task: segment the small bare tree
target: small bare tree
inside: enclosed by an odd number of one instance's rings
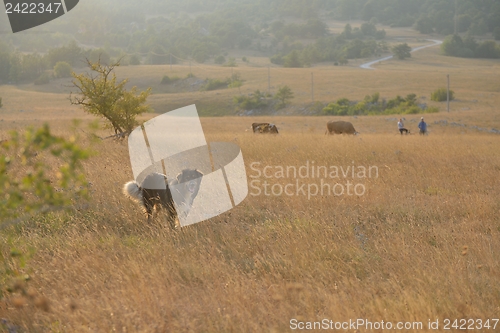
[[[71,92],[69,98],[72,105],[81,105],[85,112],[101,117],[107,120],[106,127],[114,130],[115,134],[114,137],[122,138],[129,135],[138,124],[136,117],[141,114],[147,112],[149,108],[145,103],[147,98],[150,94],[150,88],[137,94],[137,90],[135,86],[129,92],[125,88],[125,84],[129,81],[126,79],[118,83],[114,71],[115,67],[119,66],[119,62],[109,65],[103,65],[98,61],[94,63],[87,59],[87,63],[92,72],[80,74],[72,73],[73,79],[73,86],[77,88],[79,96],[74,96]]]

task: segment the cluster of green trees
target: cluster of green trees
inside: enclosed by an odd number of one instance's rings
[[[414,3],[423,2],[423,6],[419,11],[419,16],[415,23],[415,29],[422,33],[430,33],[435,32],[446,35],[465,32],[474,35],[482,35],[500,29],[500,3],[494,0],[490,0],[478,1],[479,0],[467,1],[463,0],[451,1],[442,0],[436,1],[430,1],[416,0]]]
[[[40,76],[47,67],[47,64],[44,57],[38,54],[23,54],[19,52],[0,52],[0,82],[6,83],[11,82],[16,83],[23,80],[31,80]]]
[[[356,0],[315,0],[311,1],[295,0],[271,0],[267,1],[231,0],[224,1],[222,6],[218,0],[147,0],[143,10],[155,10],[167,13],[183,11],[208,11],[219,10],[221,14],[231,12],[241,19],[250,19],[264,24],[270,19],[281,16],[291,16],[303,19],[316,19],[318,12],[329,15],[333,18],[341,20],[348,20],[357,19],[375,22],[393,26],[408,27],[414,26],[418,29],[423,29],[423,33],[436,32],[442,34],[451,34],[454,30],[455,3],[456,4],[459,32],[472,31],[475,35],[493,31],[495,27],[500,27],[500,3],[496,0]],[[245,17],[241,17],[243,12]]]
[[[385,36],[385,31],[376,29],[377,22],[397,26],[413,26],[422,33],[436,32],[442,34],[451,34],[455,31],[479,35],[491,32],[500,39],[500,3],[494,0],[316,0],[305,2],[301,0],[272,0],[268,1],[226,0],[222,2],[215,0],[149,0],[139,3],[129,0],[115,0],[105,1],[89,0],[85,7],[81,8],[77,19],[64,16],[50,24],[50,29],[57,33],[43,34],[41,39],[37,34],[15,34],[6,36],[5,40],[12,48],[25,52],[49,52],[51,59],[46,67],[51,68],[59,61],[64,61],[75,67],[73,59],[77,59],[80,51],[75,47],[54,51],[56,45],[67,44],[72,39],[100,48],[105,48],[110,57],[117,58],[125,56],[121,64],[137,64],[145,57],[148,64],[163,64],[174,63],[179,59],[192,59],[201,63],[220,56],[227,49],[237,48],[261,51],[272,57],[273,62],[290,67],[306,66],[321,61],[336,61],[341,64],[347,59],[371,56],[385,50],[381,41]],[[18,65],[24,60],[15,59],[7,61],[0,46],[0,70],[3,81],[12,67],[12,77],[18,79],[41,75],[27,67],[40,67],[38,59],[26,59],[22,69]],[[318,13],[339,19],[361,19],[366,21],[358,29],[347,25],[339,36],[329,36],[326,24],[319,19]],[[276,17],[294,16],[304,19],[303,23],[286,23]],[[297,42],[298,38],[316,39],[315,43],[305,46]],[[475,51],[466,46],[462,52],[469,56]],[[479,55],[489,51],[486,46],[479,48]],[[193,11],[198,15],[189,15],[185,12]],[[265,40],[272,35],[271,44]],[[72,56],[66,56],[72,51],[77,52]],[[98,49],[94,53],[105,53]],[[147,18],[150,13],[153,17]]]
[[[353,39],[374,38],[379,40],[385,38],[386,34],[385,29],[378,30],[373,22],[365,22],[359,27],[352,28],[350,24],[346,24],[342,33],[340,34],[346,39]]]
[[[282,40],[286,37],[295,38],[317,38],[325,36],[327,34],[328,28],[325,23],[318,19],[310,19],[304,24],[298,24],[294,23],[286,24],[282,21],[276,21],[271,24],[269,28],[269,32],[273,34],[278,40]]]
[[[335,115],[339,116],[350,115],[368,115],[391,114],[407,114],[430,113],[438,112],[439,110],[434,107],[422,107],[417,104],[416,94],[409,94],[404,98],[399,95],[395,98],[388,101],[384,99],[380,99],[380,95],[378,92],[371,95],[367,95],[363,100],[359,102],[351,101],[346,98],[342,98],[327,105],[322,111],[324,115]]]
[[[452,56],[470,58],[500,58],[500,46],[493,41],[476,42],[472,36],[468,35],[463,39],[458,35],[449,35],[444,41],[441,45],[441,49],[445,55]]]
[[[282,48],[279,53],[271,57],[271,62],[286,67],[302,67],[323,61],[334,61],[341,65],[347,63],[347,59],[365,58],[375,54],[379,54],[388,50],[387,44],[383,41],[377,41],[376,38],[382,38],[386,35],[384,30],[377,30],[373,24],[365,23],[359,28],[353,28],[347,23],[341,35],[324,37],[317,39],[316,43],[305,46],[300,43],[295,43],[288,45],[285,41]]]
[[[111,58],[108,52],[102,48],[96,49],[84,49],[78,46],[74,40],[66,45],[65,45],[51,49],[44,55],[37,53],[22,53],[18,51],[11,51],[9,48],[0,46],[0,83],[29,81],[35,79],[39,84],[47,83],[51,76],[58,78],[61,77],[70,77],[73,66],[83,66],[86,58],[94,62],[100,59],[101,63],[111,63]],[[46,74],[47,69],[53,69],[53,75]]]
[[[483,35],[500,27],[500,3],[495,0],[378,0],[338,0],[329,2],[329,6],[333,6],[332,13],[333,17],[339,19],[357,19],[402,27],[413,27],[420,32],[425,34],[434,32],[446,35],[454,33],[455,29],[455,12],[457,19],[457,32],[469,32],[475,35]]]

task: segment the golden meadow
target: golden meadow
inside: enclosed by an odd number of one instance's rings
[[[409,61],[385,61],[371,71],[359,69],[356,61],[345,67],[324,66],[300,69],[271,68],[271,87],[288,84],[296,94],[291,105],[276,116],[244,117],[206,117],[201,119],[207,141],[230,141],[241,146],[249,180],[267,180],[251,169],[251,164],[258,162],[260,171],[265,166],[301,166],[314,161],[316,166],[377,166],[378,176],[354,180],[365,187],[364,195],[293,195],[250,195],[238,206],[218,217],[173,232],[160,219],[148,224],[139,207],[121,194],[122,185],[132,178],[126,142],[108,140],[91,145],[86,125],[93,119],[68,103],[68,80],[55,80],[47,86],[0,86],[4,106],[0,111],[0,136],[5,137],[8,130],[49,122],[53,133],[68,137],[75,134],[70,128],[74,118],[83,120],[77,133],[81,145],[93,149],[97,154],[83,164],[92,189],[88,206],[68,214],[49,214],[1,231],[1,252],[6,259],[12,246],[32,255],[23,270],[32,277],[26,284],[27,294],[10,295],[0,301],[0,316],[23,332],[287,332],[291,321],[354,320],[361,317],[373,321],[418,321],[439,320],[461,318],[498,318],[500,311],[500,148],[500,136],[482,129],[500,128],[500,62],[442,57],[436,47],[416,52]],[[428,136],[400,136],[392,116],[349,117],[360,136],[325,136],[326,122],[335,117],[297,116],[311,101],[311,71],[314,75],[315,100],[325,103],[344,97],[355,100],[378,91],[384,99],[414,93],[429,105],[440,107],[440,113],[425,115],[430,131]],[[208,92],[189,91],[173,94],[161,91],[160,81],[163,75],[186,76],[190,69],[185,65],[120,67],[116,73],[141,89],[154,87],[149,103],[159,113],[192,103],[230,108],[238,89],[227,89]],[[248,57],[250,62],[233,69],[245,80],[240,93],[267,89],[267,66],[264,59]],[[430,92],[445,85],[448,73],[457,99],[446,113],[446,104],[430,102]],[[199,79],[230,77],[231,69],[199,64],[190,68]],[[254,135],[249,128],[252,122],[271,121],[281,130],[278,136]],[[420,115],[409,115],[404,122],[416,134]],[[271,178],[272,185],[284,180]]]

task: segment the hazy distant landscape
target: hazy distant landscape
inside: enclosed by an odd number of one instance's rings
[[[54,134],[93,152],[82,164],[89,200],[74,200],[70,211],[50,211],[13,223],[7,207],[0,210],[0,332],[291,332],[291,322],[346,321],[364,318],[376,322],[423,322],[402,332],[429,332],[428,322],[439,320],[439,331],[444,330],[445,319],[490,320],[477,331],[492,332],[500,310],[500,218],[500,109],[500,5],[497,1],[429,0],[247,1],[103,1],[86,0],[58,20],[14,35],[0,12],[0,162],[2,191],[8,191],[10,176],[30,171],[22,162],[23,150],[6,159],[12,129],[19,134],[47,123]],[[173,232],[160,218],[148,224],[138,205],[122,195],[122,185],[132,178],[127,140],[100,139],[114,134],[103,120],[70,103],[70,93],[77,93],[72,75],[90,73],[84,59],[105,64],[121,63],[115,70],[118,81],[127,79],[126,89],[152,90],[147,99],[148,111],[137,118],[141,122],[183,106],[196,104],[207,142],[235,142],[242,150],[250,193],[236,208],[208,220]],[[378,176],[362,177],[354,173],[331,177],[280,177],[275,173],[280,167],[312,165],[342,168],[376,167]],[[291,196],[271,192],[287,185],[321,186],[322,182],[359,185],[365,190],[362,195],[303,194],[298,190]],[[55,172],[65,164],[38,150],[28,158],[48,164],[49,185],[62,177]],[[324,135],[328,120],[351,121],[359,135]],[[252,134],[251,123],[272,122],[279,128],[279,135]],[[448,109],[446,99],[438,101],[431,95],[447,86],[448,76],[453,96]],[[422,116],[428,124],[428,135],[419,136],[417,126]],[[400,135],[396,124],[402,118],[411,135]],[[365,70],[360,65],[391,56]],[[263,167],[270,165],[271,177],[264,176]],[[270,195],[264,192],[263,182],[269,182]],[[7,195],[0,196],[2,207],[9,199]],[[363,328],[358,332],[389,331]],[[408,53],[411,48],[437,44]],[[292,93],[283,99],[284,86]],[[11,171],[9,163],[20,166]]]

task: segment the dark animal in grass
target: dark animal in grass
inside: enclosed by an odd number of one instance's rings
[[[128,182],[124,185],[123,192],[125,195],[138,202],[144,207],[149,222],[153,217],[153,212],[162,208],[166,209],[167,219],[171,227],[175,228],[178,223],[178,214],[184,217],[188,215],[194,201],[199,191],[203,174],[199,171],[195,169],[185,169],[177,175],[177,178],[169,183],[165,175],[158,173],[153,173],[149,175],[139,184],[135,181]],[[175,197],[181,197],[183,202],[176,202],[179,209],[179,213],[175,210],[171,189],[174,185],[177,192]]]

